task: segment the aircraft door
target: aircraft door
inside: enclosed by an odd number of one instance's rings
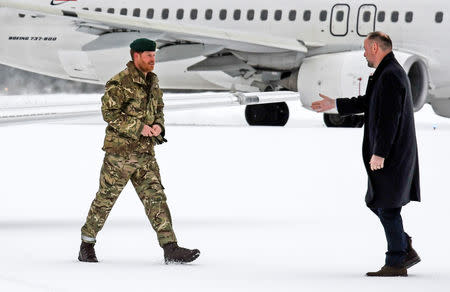
[[[331,14],[330,25],[330,31],[333,36],[343,36],[347,35],[348,31],[349,13],[350,9],[349,5],[345,4],[337,4],[333,6]]]
[[[361,6],[360,7],[358,13],[357,32],[359,36],[366,36],[371,32],[375,31],[375,21],[376,11],[377,9],[375,5],[371,4],[366,4]]]

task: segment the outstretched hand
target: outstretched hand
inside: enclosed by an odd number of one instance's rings
[[[311,106],[314,111],[318,112],[322,112],[327,111],[336,107],[336,101],[333,99],[325,95],[321,94],[318,95],[324,99],[322,100],[314,102],[313,102]]]

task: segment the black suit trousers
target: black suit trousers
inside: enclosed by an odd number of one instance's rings
[[[407,234],[404,232],[401,214],[401,207],[399,208],[370,208],[379,218],[383,226],[385,233],[387,241],[387,249],[385,263],[386,265],[395,267],[399,267],[403,266],[406,257],[407,243]]]

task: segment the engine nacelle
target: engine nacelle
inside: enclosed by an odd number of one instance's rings
[[[412,95],[413,101],[414,111],[419,111],[423,106],[427,100],[428,95],[429,91],[429,87],[430,80],[428,66],[425,60],[418,56],[407,53],[399,52],[394,52],[395,56],[398,61],[402,66],[407,73],[411,85]]]
[[[374,69],[368,67],[363,56],[364,51],[353,51],[339,53],[315,56],[304,59],[299,71],[297,84],[303,106],[310,109],[312,101],[321,100],[318,94],[321,93],[334,98],[359,96],[364,94],[366,89],[369,75],[373,73]],[[415,111],[419,110],[424,104],[427,98],[428,92],[429,75],[426,63],[419,56],[401,52],[395,52],[395,56],[407,73],[411,84],[414,108]],[[334,110],[329,113],[338,113]]]
[[[434,98],[431,100],[431,104],[433,109],[435,113],[441,116],[448,118],[450,118],[450,98]]]
[[[430,94],[432,96],[429,101],[435,113],[441,116],[445,117],[450,118],[450,86],[446,86],[435,89],[434,88]]]

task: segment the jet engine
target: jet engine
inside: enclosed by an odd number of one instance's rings
[[[319,93],[335,98],[356,96],[364,94],[366,89],[369,75],[374,72],[374,68],[369,68],[365,62],[363,55],[363,51],[346,52],[314,56],[304,59],[298,73],[297,86],[304,107],[310,108],[312,101],[321,100]],[[428,94],[429,75],[426,62],[417,55],[401,52],[394,52],[397,59],[407,73],[411,84],[414,108],[415,111],[420,110],[426,101]],[[350,116],[342,117],[338,115],[335,109],[334,110],[324,114],[324,120],[327,126],[334,127],[361,127],[363,123],[362,116]]]

